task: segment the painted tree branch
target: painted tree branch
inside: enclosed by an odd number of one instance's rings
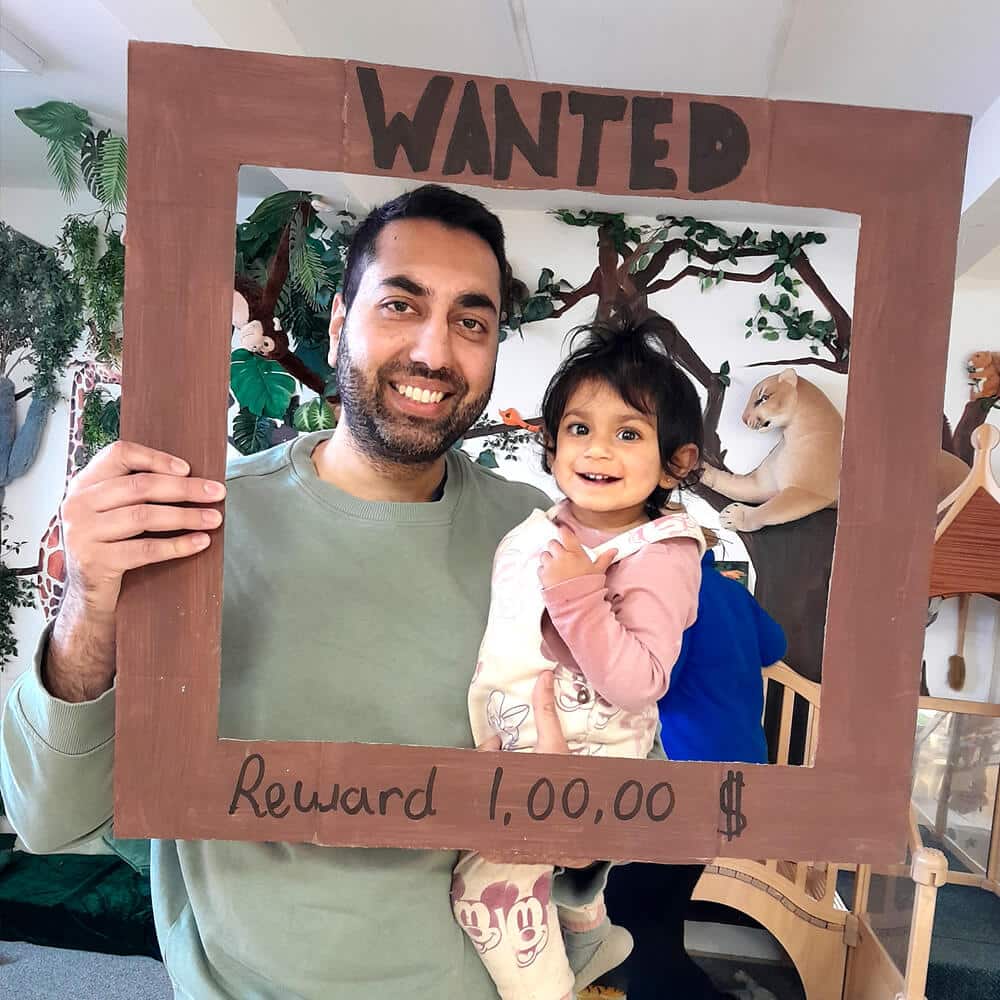
[[[647,295],[673,287],[686,277],[691,276],[717,277],[720,272],[723,276],[724,280],[737,282],[752,283],[762,283],[774,275],[778,268],[777,262],[763,271],[752,274],[745,274],[737,272],[715,271],[693,265],[689,265],[672,278],[654,282],[645,289]]]
[[[846,375],[848,368],[847,361],[829,359],[816,356],[808,356],[799,358],[771,360],[753,363],[746,366],[747,368],[764,367],[771,367],[781,365],[786,367],[811,365],[823,368],[830,371]]]
[[[467,431],[463,436],[465,440],[481,437],[500,435],[525,430],[525,428],[504,423],[493,424],[474,427]],[[525,418],[525,422],[536,428],[541,428],[543,418],[539,417]]]
[[[996,404],[998,397],[990,398],[968,400],[966,404],[961,417],[952,435],[953,443],[952,452],[970,466],[974,463],[974,449],[972,445],[971,438],[973,431],[986,422],[992,405],[983,404]]]
[[[599,294],[601,274],[599,268],[595,268],[588,282],[576,289],[565,292],[554,292],[552,298],[562,303],[552,314],[550,318],[558,318],[565,314],[568,310],[589,296]]]

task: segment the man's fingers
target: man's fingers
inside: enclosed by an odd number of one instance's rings
[[[494,864],[542,865],[565,868],[586,868],[594,863],[592,859],[556,857],[542,857],[534,855],[527,855],[513,851],[498,850],[482,854],[483,859]]]
[[[120,476],[97,483],[86,489],[85,494],[75,490],[73,499],[85,504],[91,511],[102,512],[139,504],[158,503],[181,503],[208,504],[222,500],[226,492],[224,484],[202,479],[143,472],[139,472],[131,475]]]
[[[502,746],[500,735],[494,734],[475,747],[477,751],[500,751]]]
[[[108,479],[126,475],[135,472],[151,472],[175,476],[187,476],[190,471],[189,463],[167,453],[133,442],[117,441],[103,449],[75,477],[78,487],[83,488]]]
[[[94,542],[115,542],[132,538],[147,532],[204,531],[219,527],[223,518],[220,512],[211,508],[176,507],[157,504],[140,504],[99,513],[94,516]]]
[[[549,669],[541,672],[534,686],[532,696],[532,704],[538,736],[535,752],[546,753],[568,753],[569,749],[562,730],[555,703],[554,690],[554,675]]]
[[[186,557],[205,549],[210,543],[210,536],[200,532],[194,532],[167,539],[154,538],[124,541],[110,544],[104,558],[108,566],[118,575],[139,567]]]

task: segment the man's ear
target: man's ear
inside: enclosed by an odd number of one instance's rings
[[[329,327],[329,337],[330,345],[328,355],[328,362],[332,367],[336,367],[338,348],[346,317],[346,309],[342,295],[338,292],[333,298],[331,317]]]

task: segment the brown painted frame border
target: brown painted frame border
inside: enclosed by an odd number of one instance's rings
[[[583,769],[577,758],[337,743],[250,743],[217,739],[222,539],[196,558],[128,575],[119,618],[115,819],[117,835],[186,839],[237,839],[442,848],[474,847],[670,861],[726,855],[896,862],[904,851],[910,766],[935,505],[932,457],[938,442],[968,122],[967,117],[766,100],[705,98],[735,110],[747,125],[750,157],[741,175],[708,196],[852,212],[861,216],[840,512],[824,654],[823,708],[814,768],[591,759]],[[226,408],[237,173],[247,163],[525,188],[576,188],[580,121],[562,114],[565,144],[555,177],[537,177],[519,153],[503,183],[470,174],[443,175],[440,137],[427,171],[415,172],[401,152],[392,170],[380,170],[373,161],[354,63],[133,42],[129,56],[130,187],[122,435],[185,457],[197,475],[224,476],[225,439],[205,429],[222,425]],[[237,773],[251,753],[264,754],[269,779],[313,787],[423,788],[434,770],[434,815],[408,820],[399,809],[387,815],[290,812],[282,819],[229,808]],[[462,89],[473,78],[486,95],[496,83],[508,85],[531,130],[537,127],[540,95],[572,88],[446,74],[455,82],[441,132],[447,136]],[[589,190],[629,194],[628,144],[610,138],[626,121],[606,125],[599,180]],[[411,112],[432,72],[377,66],[388,108]],[[614,817],[615,794],[626,816],[638,790],[669,781],[675,806],[666,821]],[[746,830],[728,843],[719,792],[731,770],[743,770]],[[673,96],[670,157],[684,182],[690,96]],[[558,802],[564,786],[585,774],[592,804],[579,821],[567,818]],[[525,800],[540,777],[554,782],[556,808],[545,820],[530,819]],[[496,766],[505,769],[495,819],[488,818]],[[652,812],[664,810],[670,793],[660,784]],[[542,782],[533,804],[543,812],[548,787]],[[681,183],[669,196],[691,197]],[[899,392],[908,400],[904,427]]]

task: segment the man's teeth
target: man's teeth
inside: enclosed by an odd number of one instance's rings
[[[408,385],[395,385],[394,387],[398,393],[417,402],[426,403],[439,403],[444,397],[446,393],[439,391],[431,391],[427,389],[422,389]]]

